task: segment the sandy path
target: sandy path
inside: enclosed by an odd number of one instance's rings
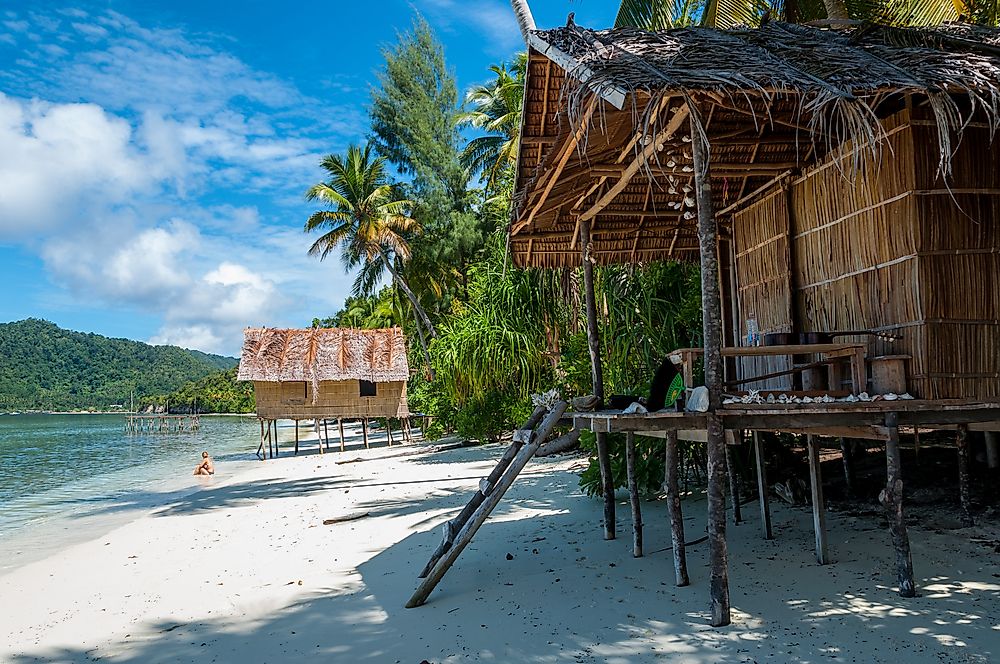
[[[708,597],[705,543],[688,549],[692,587],[674,588],[666,511],[662,503],[645,503],[647,558],[632,559],[627,506],[619,507],[619,540],[605,543],[600,534],[601,505],[578,492],[574,458],[535,460],[423,608],[402,609],[438,536],[436,525],[462,506],[501,449],[492,446],[399,457],[413,446],[355,453],[283,457],[226,480],[222,471],[211,488],[179,499],[110,533],[0,577],[0,661],[241,662],[333,661],[340,662],[638,662],[1000,662],[1000,568],[991,550],[968,540],[974,531],[931,532],[911,529],[920,598],[903,601],[895,594],[888,535],[873,518],[828,514],[833,565],[815,565],[809,511],[774,504],[775,541],[760,539],[755,503],[744,506],[747,523],[730,529],[731,585],[735,624],[719,631],[706,627]],[[704,532],[704,503],[697,498],[685,501],[689,540]],[[321,520],[360,511],[368,518],[326,527]],[[336,464],[359,456],[369,461]]]

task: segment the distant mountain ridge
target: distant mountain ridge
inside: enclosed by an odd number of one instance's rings
[[[190,382],[237,365],[238,359],[170,346],[155,346],[141,342],[67,330],[45,320],[27,319],[22,321],[0,324],[0,411],[35,409],[60,410],[95,408],[104,409],[114,404],[128,404],[129,394],[134,391],[137,399],[169,393]]]

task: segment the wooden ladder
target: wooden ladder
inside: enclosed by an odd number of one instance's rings
[[[419,575],[422,580],[405,606],[409,609],[423,605],[431,593],[498,504],[517,476],[535,454],[541,444],[547,439],[567,408],[566,401],[558,401],[550,410],[542,406],[537,407],[523,427],[515,431],[512,442],[488,477],[480,480],[479,489],[459,515],[443,524],[441,542]]]

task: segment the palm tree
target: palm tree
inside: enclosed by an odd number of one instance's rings
[[[851,19],[893,25],[908,26],[931,25],[961,18],[982,24],[997,25],[997,0],[724,0],[621,0],[615,23],[616,27],[631,26],[651,30],[658,30],[695,24],[726,29],[739,24],[758,25],[765,15],[792,22],[805,22],[826,19]]]
[[[473,88],[467,95],[466,100],[474,109],[460,114],[456,121],[459,126],[469,126],[486,131],[490,135],[477,137],[468,143],[461,154],[462,165],[473,174],[485,174],[487,192],[493,187],[499,174],[516,162],[519,145],[520,121],[528,54],[520,52],[510,69],[505,62],[489,67],[495,78],[490,83]]]
[[[535,22],[528,6],[527,0],[511,0],[511,5],[521,33],[527,45],[529,32],[536,29]]]
[[[414,203],[402,197],[386,175],[384,158],[375,156],[369,144],[362,148],[350,146],[345,157],[330,154],[322,160],[320,165],[330,176],[329,181],[315,184],[306,193],[307,200],[323,202],[332,209],[315,211],[305,224],[305,232],[322,231],[322,235],[310,246],[309,255],[318,255],[322,260],[339,248],[342,261],[348,269],[361,268],[353,288],[357,294],[369,294],[387,269],[393,281],[405,294],[414,311],[418,328],[421,324],[432,338],[436,336],[433,325],[401,273],[400,267],[410,256],[409,238],[419,234],[421,226],[409,215]],[[423,344],[425,356],[429,360],[426,344]]]

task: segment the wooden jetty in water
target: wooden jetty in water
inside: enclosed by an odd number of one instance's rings
[[[127,434],[156,433],[183,433],[200,430],[200,415],[194,414],[172,415],[165,413],[144,414],[130,413],[126,415],[125,429]]]

